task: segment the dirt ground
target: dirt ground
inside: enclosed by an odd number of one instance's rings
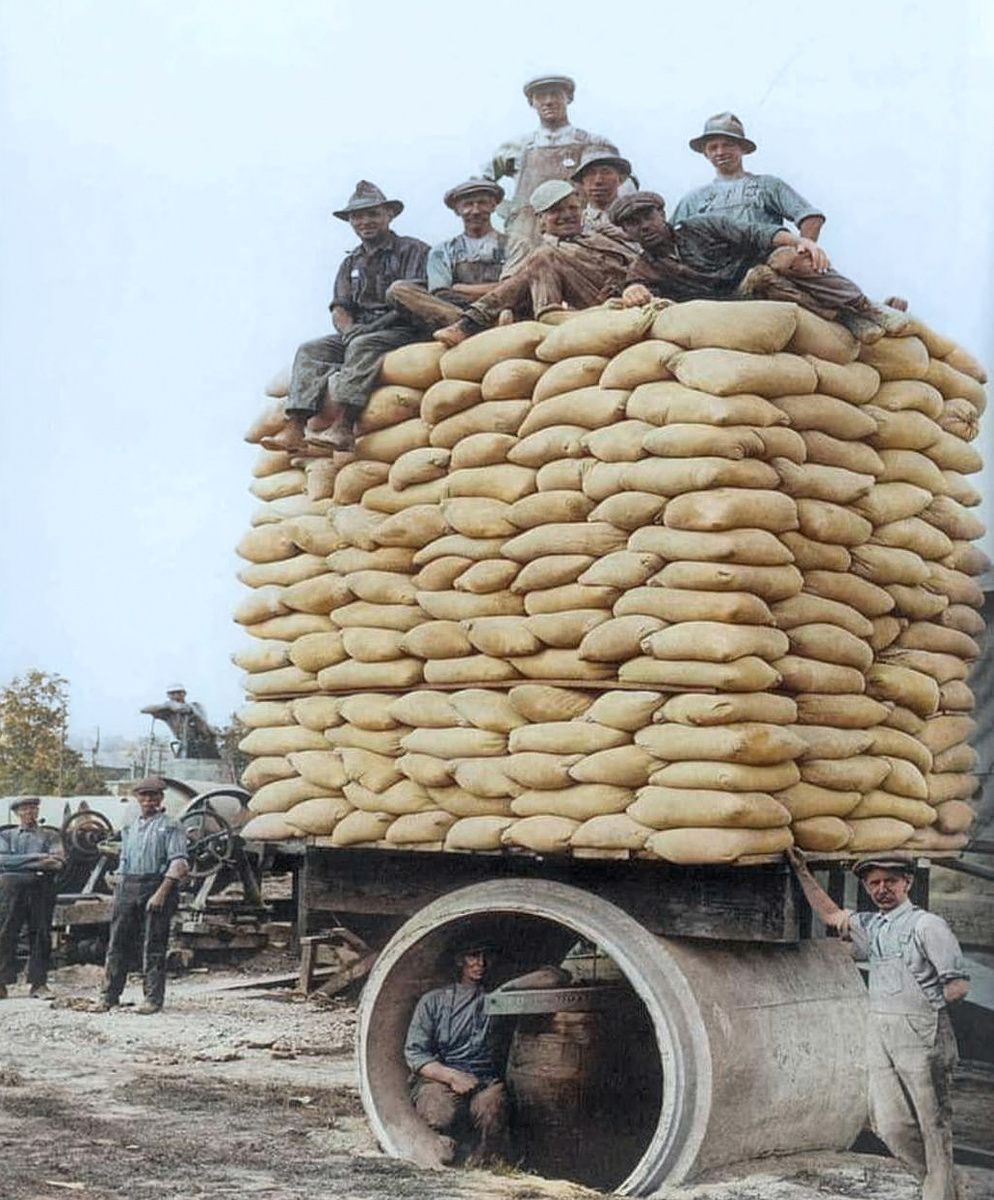
[[[161,1200],[219,1200],[233,1196],[279,1200],[482,1200],[579,1199],[597,1194],[575,1185],[515,1172],[424,1171],[382,1155],[371,1136],[359,1100],[352,1050],[356,1008],[351,1000],[305,1001],[288,990],[225,990],[227,985],[278,964],[271,951],[263,961],[240,968],[187,973],[169,983],[166,1009],[154,1017],[141,1017],[131,1006],[106,1015],[85,1011],[81,1002],[96,997],[101,976],[97,966],[64,967],[52,973],[53,1002],[30,1000],[22,983],[0,1007],[0,1200]],[[915,1183],[889,1159],[853,1154],[825,1154],[756,1162],[689,1186],[659,1193],[674,1200],[914,1200]],[[994,1101],[993,1074],[965,1077],[958,1091],[958,1116],[964,1140],[983,1146],[990,1140]],[[962,1167],[962,1200],[994,1198],[994,1171]],[[131,985],[124,1003],[140,1001],[140,988]]]

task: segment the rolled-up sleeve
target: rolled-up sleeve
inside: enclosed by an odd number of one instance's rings
[[[868,957],[868,932],[866,926],[866,921],[872,914],[854,911],[849,911],[850,922],[849,931],[852,954],[857,961],[865,961]]]
[[[933,914],[929,914],[922,919],[915,936],[923,953],[934,966],[940,982],[944,984],[953,979],[970,979],[959,943],[949,926],[943,919]]]
[[[427,283],[429,292],[435,292],[441,289],[451,287],[453,282],[453,273],[447,250],[447,243],[442,243],[435,246],[430,250],[427,260]]]
[[[436,1038],[437,1014],[433,1011],[432,998],[429,994],[418,1001],[409,1026],[404,1048],[404,1058],[411,1071],[416,1074],[427,1064],[438,1060],[438,1052]]]
[[[185,829],[180,824],[175,823],[167,829],[165,843],[165,853],[168,864],[180,858],[188,863],[188,847]]]

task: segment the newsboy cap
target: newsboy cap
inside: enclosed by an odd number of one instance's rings
[[[23,807],[40,805],[40,798],[33,796],[23,796],[17,798],[10,802],[8,807],[12,811],[16,811]]]
[[[529,198],[529,202],[536,213],[541,213],[546,211],[575,192],[576,190],[572,183],[564,180],[552,179],[544,182],[534,189]]]
[[[353,213],[367,209],[383,206],[389,209],[394,217],[403,211],[404,205],[400,200],[388,200],[383,192],[374,184],[366,180],[359,180],[344,209],[334,211],[333,215],[342,220],[348,221]]]
[[[916,865],[914,856],[908,852],[900,851],[890,851],[862,857],[853,865],[852,870],[860,879],[873,868],[898,872],[913,877],[916,873]]]
[[[665,201],[659,194],[649,191],[638,191],[617,198],[611,206],[608,212],[609,219],[613,224],[617,225],[629,218],[638,210],[648,208],[657,208],[665,212]]]
[[[575,81],[570,77],[563,75],[548,74],[529,79],[523,86],[524,93],[530,102],[533,91],[542,88],[562,88],[566,93],[568,102],[572,102],[575,92]]]
[[[136,782],[133,786],[132,790],[133,794],[137,796],[146,793],[164,793],[166,789],[166,785],[164,780],[158,777],[147,777]]]
[[[569,178],[579,182],[584,172],[593,165],[606,165],[614,167],[624,179],[630,177],[632,173],[631,163],[617,153],[614,147],[603,145],[592,146],[588,145],[583,151],[579,165]]]
[[[742,145],[743,153],[752,153],[757,149],[756,144],[750,139],[745,136],[743,124],[736,115],[728,111],[709,117],[705,124],[703,133],[698,137],[691,139],[689,143],[690,149],[703,154],[708,138],[716,136],[723,136],[738,142]]]
[[[504,197],[505,193],[503,188],[497,183],[489,179],[472,177],[450,189],[444,194],[443,201],[451,209],[455,210],[457,203],[467,196],[479,193],[486,193],[490,195],[499,203]]]

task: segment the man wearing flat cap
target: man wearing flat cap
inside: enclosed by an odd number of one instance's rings
[[[178,904],[180,884],[188,873],[187,840],[183,827],[162,809],[166,783],[152,776],[135,783],[133,790],[140,812],[136,820],[122,829],[117,880],[114,892],[104,986],[96,1011],[107,1011],[118,1006],[132,957],[141,957],[144,999],[137,1012],[145,1016],[160,1011],[164,1002],[166,957],[171,921]]]
[[[16,817],[18,825],[0,831],[0,1000],[7,997],[9,985],[16,981],[18,939],[23,928],[27,925],[29,944],[27,979],[30,997],[42,998],[48,995],[47,980],[51,941],[51,919],[56,895],[55,880],[64,863],[64,852],[59,831],[38,825],[40,798],[25,796],[12,801],[8,807]]]
[[[688,193],[675,205],[673,223],[698,215],[720,215],[734,219],[757,220],[780,225],[787,221],[795,225],[801,237],[801,249],[811,257],[813,269],[820,272],[828,267],[828,256],[815,242],[826,217],[782,180],[772,175],[754,175],[745,171],[742,165],[743,156],[756,151],[756,144],[745,135],[742,123],[732,112],[724,112],[708,119],[700,136],[689,140],[690,148],[706,157],[715,168],[716,174],[712,182]]]
[[[620,230],[610,221],[609,210],[618,197],[621,186],[631,179],[632,173],[631,163],[608,147],[591,145],[584,148],[579,167],[569,178],[583,190],[586,201],[583,217],[583,232],[605,232],[614,236],[623,236]]]
[[[286,428],[262,442],[266,448],[301,454],[310,450],[322,453],[353,449],[355,425],[376,382],[382,358],[389,351],[419,339],[425,332],[392,306],[387,295],[391,284],[402,279],[425,285],[428,245],[418,239],[399,236],[390,229],[391,221],[404,210],[402,201],[388,199],[376,185],[361,179],[346,206],[333,215],[351,225],[361,243],[346,256],[337,274],[330,308],[336,333],[301,345],[295,356],[285,408]]]
[[[540,317],[550,309],[589,307],[619,293],[638,252],[627,241],[603,232],[583,233],[584,197],[571,182],[551,179],[532,192],[529,203],[540,219],[541,244],[532,250],[515,242],[504,269],[506,278],[471,305],[458,321],[435,332],[435,339],[452,346],[494,324],[506,308],[518,315]]]
[[[538,222],[530,203],[530,195],[542,183],[549,180],[567,180],[579,165],[585,147],[593,143],[616,154],[616,147],[606,138],[575,127],[569,123],[567,110],[574,97],[575,81],[566,75],[546,74],[528,80],[522,88],[529,104],[537,112],[540,123],[538,130],[523,138],[501,145],[483,169],[483,175],[496,181],[506,176],[515,177],[515,191],[504,212],[505,230],[513,240],[520,240],[530,245],[537,243],[539,235]]]
[[[215,734],[209,723],[205,708],[199,702],[186,701],[186,686],[176,683],[166,688],[167,701],[143,707],[140,711],[164,722],[174,735],[173,748],[177,758],[204,759],[219,759],[220,755]]]
[[[491,180],[472,178],[447,190],[443,202],[462,219],[463,233],[432,247],[427,260],[427,290],[415,283],[400,281],[391,285],[387,295],[393,304],[409,312],[420,322],[432,330],[458,319],[464,309],[487,293],[499,280],[507,256],[508,236],[495,230],[490,219],[504,195],[503,187]]]
[[[969,978],[958,941],[943,918],[915,907],[908,898],[915,876],[914,856],[897,850],[864,857],[852,868],[877,909],[874,913],[841,910],[815,880],[798,850],[787,853],[807,900],[823,922],[851,940],[854,956],[869,963],[868,1058],[871,1126],[892,1152],[923,1183],[922,1200],[956,1200],[950,1091],[957,1050],[947,1007],[966,996]]]
[[[484,980],[495,951],[490,944],[464,939],[455,941],[447,953],[454,976],[453,982],[427,992],[418,1000],[405,1041],[404,1056],[412,1076],[411,1098],[419,1115],[445,1139],[442,1161],[451,1162],[466,1144],[480,1160],[507,1155],[508,1096],[492,1053],[491,1019],[485,1010]]]
[[[830,320],[838,320],[863,342],[876,341],[886,333],[901,333],[910,321],[906,314],[869,301],[857,284],[830,268],[820,274],[809,270],[810,260],[799,250],[803,239],[784,227],[758,216],[702,215],[668,223],[663,198],[655,192],[641,191],[617,198],[610,211],[610,219],[643,250],[632,266],[623,298],[625,304],[640,305],[657,296],[679,301],[701,298],[719,299],[746,296],[791,301]]]

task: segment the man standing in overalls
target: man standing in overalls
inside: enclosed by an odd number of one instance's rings
[[[579,166],[584,148],[593,143],[602,150],[617,155],[617,147],[607,139],[572,126],[568,121],[567,108],[574,98],[575,84],[574,79],[561,75],[543,75],[525,82],[523,89],[529,103],[538,113],[540,125],[538,130],[519,140],[502,144],[482,171],[486,177],[495,181],[512,175],[516,182],[515,192],[502,215],[505,220],[505,231],[513,241],[537,244],[539,234],[537,218],[529,203],[529,197],[540,184],[552,179],[567,180]]]
[[[913,906],[908,897],[915,877],[914,857],[898,850],[863,858],[853,868],[876,907],[877,912],[852,912],[839,908],[813,877],[799,851],[787,852],[806,898],[824,923],[852,941],[854,957],[869,963],[868,1071],[871,1127],[893,1153],[923,1183],[922,1200],[957,1200],[953,1163],[952,1122],[950,1088],[958,1051],[947,1007],[967,994],[969,977],[958,941],[943,918]]]

